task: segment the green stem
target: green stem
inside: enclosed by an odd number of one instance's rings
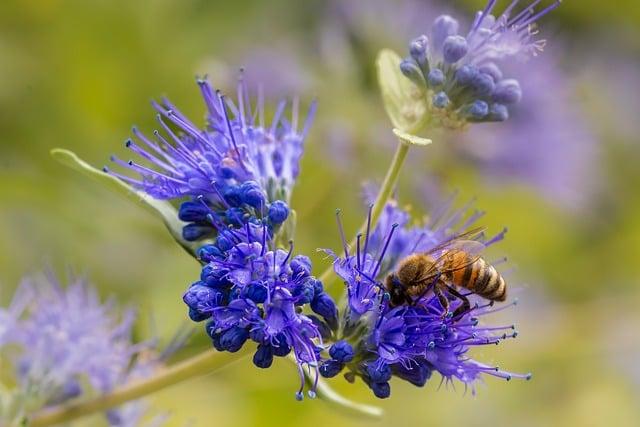
[[[128,401],[137,399],[188,379],[212,373],[243,357],[237,353],[219,352],[209,349],[193,357],[161,370],[152,377],[132,382],[117,389],[110,393],[87,401],[71,402],[42,410],[36,413],[29,421],[29,427],[43,427],[69,421],[98,412],[101,412],[120,405]]]
[[[371,221],[371,228],[375,227],[380,216],[395,187],[398,180],[399,174],[409,149],[409,144],[400,140],[382,185],[372,208]],[[331,266],[320,275],[319,279],[325,283],[325,287],[328,289],[336,282],[328,282],[333,272],[333,267]],[[359,231],[365,233],[367,225],[366,219]],[[355,237],[349,244],[350,247],[356,244]]]

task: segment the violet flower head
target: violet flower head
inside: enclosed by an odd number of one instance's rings
[[[388,224],[390,218],[403,218],[408,214],[393,202],[386,207],[378,226],[357,237],[355,254],[344,244],[344,256],[333,255],[335,273],[344,280],[348,296],[347,307],[340,317],[341,324],[335,332],[337,340],[329,350],[329,356],[319,369],[324,377],[333,377],[344,371],[348,381],[360,376],[378,398],[389,398],[391,390],[389,381],[394,375],[421,388],[435,371],[447,382],[458,380],[475,391],[474,384],[485,374],[509,380],[513,378],[530,378],[530,375],[514,374],[472,359],[469,353],[474,346],[498,344],[501,340],[517,336],[514,326],[484,326],[479,321],[486,315],[510,307],[513,303],[495,309],[493,303],[467,293],[473,305],[454,314],[463,304],[451,294],[446,294],[450,307],[448,312],[433,291],[433,287],[423,295],[415,297],[412,303],[393,306],[390,302],[390,290],[385,283],[386,277],[398,268],[398,261],[385,264],[384,259],[395,251],[402,253],[425,252],[438,245],[445,244],[478,219],[481,213],[475,212],[465,217],[466,209],[450,212],[427,225],[412,225],[408,222]],[[481,233],[474,238],[485,246],[489,246],[503,238],[505,230],[488,240]],[[373,245],[370,237],[380,232],[380,227],[385,227],[383,239]],[[343,357],[345,348],[352,349],[347,358]],[[392,250],[396,236],[400,237],[398,245]],[[344,234],[339,220],[340,235]],[[340,351],[333,349],[339,345]]]
[[[190,286],[183,298],[189,309],[189,314],[193,321],[207,321],[206,329],[217,351],[237,352],[250,340],[258,344],[253,359],[255,366],[262,368],[270,367],[275,356],[283,357],[292,352],[298,364],[301,382],[296,398],[302,400],[305,381],[303,368],[307,367],[318,375],[319,355],[322,347],[323,331],[337,324],[337,310],[334,301],[323,290],[322,283],[311,275],[312,266],[309,258],[303,255],[293,255],[293,241],[288,250],[276,249],[268,225],[264,222],[261,226],[249,223],[243,228],[221,228],[214,243],[201,248],[199,256],[203,265],[200,280]],[[302,314],[302,307],[308,307],[318,316]],[[310,398],[315,396],[315,383],[308,392]]]
[[[140,355],[149,349],[149,345],[132,343],[130,335],[134,316],[131,310],[119,315],[113,302],[102,303],[96,293],[85,280],[76,277],[65,289],[53,275],[43,278],[27,278],[19,285],[11,305],[6,309],[0,309],[0,318],[10,327],[10,331],[0,336],[0,348],[13,363],[18,390],[15,408],[39,407],[61,403],[90,391],[106,393],[124,382],[132,373],[132,361],[138,359],[133,366],[149,368],[158,360],[150,356],[144,364]],[[141,413],[141,402],[136,401],[126,405],[130,408],[138,407],[137,413]],[[129,417],[122,415],[120,419],[123,423],[111,425],[128,425]],[[12,414],[20,418],[21,413]]]
[[[547,7],[536,11],[539,0],[520,8],[515,0],[498,16],[491,15],[498,0],[489,0],[485,8],[477,13],[469,31],[465,35],[459,33],[460,23],[449,15],[442,15],[434,20],[430,37],[422,35],[413,40],[409,45],[410,56],[400,64],[401,71],[425,92],[430,120],[436,125],[452,129],[463,128],[469,122],[499,122],[507,120],[509,115],[508,107],[519,102],[522,97],[522,91],[518,80],[504,77],[498,63],[533,56],[543,49],[546,41],[536,39],[535,23],[544,15],[559,6],[560,1],[556,1]]]
[[[304,122],[300,118],[297,98],[291,103],[291,116],[286,118],[287,101],[280,102],[269,124],[266,119],[262,92],[253,106],[247,86],[241,76],[237,91],[237,99],[235,103],[217,91],[205,80],[197,80],[207,109],[207,125],[201,130],[166,99],[152,105],[158,112],[158,120],[165,134],[155,131],[153,140],[134,128],[133,132],[138,142],[129,139],[125,145],[141,158],[142,162],[130,160],[126,162],[113,156],[112,160],[118,165],[138,175],[139,179],[113,171],[105,167],[105,171],[158,199],[181,200],[189,198],[180,209],[180,219],[191,223],[183,232],[185,240],[192,241],[202,239],[212,228],[210,222],[203,215],[201,200],[214,211],[214,215],[228,223],[241,222],[245,213],[260,218],[267,216],[279,224],[285,220],[288,213],[287,205],[297,176],[305,138],[315,112],[315,102],[311,106]]]

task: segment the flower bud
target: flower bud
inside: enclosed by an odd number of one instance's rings
[[[390,384],[387,382],[383,382],[381,383],[372,383],[371,382],[370,387],[374,393],[375,396],[382,399],[387,398],[390,396]]]
[[[480,120],[484,118],[488,114],[489,110],[488,104],[481,100],[476,100],[469,106],[468,110],[468,114],[474,119]]]
[[[468,47],[466,39],[464,37],[455,35],[456,36],[450,36],[445,39],[443,46],[443,55],[444,59],[447,63],[451,64],[455,63],[461,59],[466,55],[468,51]]]
[[[325,378],[330,378],[334,377],[339,374],[343,370],[344,364],[335,360],[328,360],[319,366],[319,371],[321,376]]]
[[[273,352],[275,356],[282,357],[286,356],[290,353],[291,349],[288,343],[285,336],[282,334],[278,334],[275,339],[275,343],[273,343]]]
[[[434,22],[432,29],[432,37],[433,45],[436,49],[441,51],[444,42],[447,37],[452,36],[457,34],[458,32],[459,25],[457,20],[448,15],[440,15]]]
[[[220,346],[225,350],[231,352],[236,352],[241,349],[241,348],[249,337],[249,333],[246,328],[237,327],[233,327],[221,333],[220,340]]]
[[[495,88],[495,83],[493,77],[487,73],[479,72],[475,77],[472,82],[473,87],[476,93],[481,96],[487,96],[491,94]]]
[[[411,41],[409,48],[411,57],[420,65],[422,66],[426,64],[427,59],[428,43],[428,39],[426,35],[422,35]]]
[[[471,84],[476,75],[477,75],[478,71],[477,67],[470,65],[464,65],[457,70],[455,74],[455,79],[458,84],[462,85],[466,85]]]
[[[310,258],[304,255],[296,255],[291,261],[290,266],[295,276],[307,276],[311,273],[312,265]]]
[[[400,64],[400,69],[402,73],[414,83],[419,86],[424,85],[424,79],[422,75],[422,72],[416,63],[416,62],[411,59],[404,59]]]
[[[274,224],[280,224],[284,222],[287,218],[289,214],[289,209],[286,203],[280,200],[276,200],[269,206],[268,215],[269,220]]]
[[[337,308],[333,300],[329,295],[325,293],[320,294],[315,296],[314,300],[310,304],[313,311],[323,317],[330,325],[337,323]]]
[[[266,199],[263,191],[261,187],[257,182],[253,181],[245,181],[240,187],[240,193],[242,201],[252,207],[259,209],[266,204]]]
[[[388,382],[391,378],[392,373],[390,368],[388,364],[384,363],[379,363],[376,361],[372,361],[374,362],[369,362],[366,366],[366,370],[371,382],[376,383],[381,383]]]
[[[445,80],[445,76],[442,70],[441,70],[437,68],[433,68],[435,69],[431,69],[428,75],[428,82],[430,86],[439,86],[443,84]]]
[[[181,204],[179,209],[178,216],[180,220],[187,222],[204,222],[207,220],[207,216],[210,212],[210,209],[206,205],[201,202],[197,201],[186,201]]]
[[[433,96],[432,101],[433,105],[437,108],[446,108],[449,104],[450,101],[449,98],[445,92],[439,92]]]
[[[495,82],[502,80],[503,76],[503,74],[499,67],[494,63],[492,61],[481,66],[479,69],[480,72],[488,74],[492,76]]]
[[[273,361],[273,350],[272,346],[266,344],[259,344],[256,352],[253,357],[253,362],[257,367],[262,368],[269,368]]]
[[[352,346],[347,342],[343,340],[338,341],[331,346],[329,352],[330,356],[335,360],[342,363],[346,363],[352,361],[354,356],[354,351]]]
[[[490,106],[489,119],[492,121],[501,122],[506,121],[509,117],[509,112],[506,106],[502,104],[495,103]]]
[[[506,79],[499,82],[498,83],[493,93],[493,101],[503,104],[515,104],[519,102],[522,96],[522,91],[518,81],[514,79]]]
[[[213,229],[211,226],[204,224],[191,223],[183,227],[182,231],[182,235],[185,240],[190,241],[196,241],[211,233]]]

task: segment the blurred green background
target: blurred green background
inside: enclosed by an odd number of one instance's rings
[[[50,266],[61,274],[70,267],[87,275],[105,297],[110,295],[139,309],[138,337],[146,337],[153,328],[166,341],[187,316],[181,297],[187,285],[198,277],[198,265],[171,240],[161,224],[133,204],[54,162],[47,154],[52,147],[67,147],[95,165],[107,164],[111,152],[125,156],[123,145],[133,123],[147,132],[157,127],[148,100],[165,94],[196,122],[204,111],[193,76],[208,73],[213,84],[232,90],[237,68],[246,64],[248,75],[263,80],[273,97],[299,92],[304,105],[317,96],[320,107],[309,141],[293,203],[299,214],[296,249],[313,256],[317,271],[327,266],[314,249],[338,246],[333,212],[338,206],[344,210],[346,227],[353,231],[362,219],[361,181],[381,181],[395,144],[375,87],[374,60],[376,51],[385,46],[403,49],[392,11],[405,7],[407,2],[353,1],[238,0],[233,2],[194,0],[107,1],[3,0],[0,5],[0,301],[5,304],[22,276]],[[279,361],[269,370],[256,370],[248,359],[240,361],[214,377],[200,378],[153,395],[153,406],[170,414],[168,426],[310,425],[519,425],[640,426],[640,192],[638,129],[640,73],[640,5],[635,1],[568,0],[541,25],[575,91],[573,101],[582,109],[597,143],[598,156],[589,167],[593,180],[574,190],[591,195],[580,209],[556,204],[523,182],[502,179],[502,186],[480,178],[480,171],[453,155],[446,135],[436,135],[434,146],[414,151],[402,177],[399,193],[403,203],[412,203],[419,214],[431,207],[435,187],[443,194],[459,189],[459,204],[477,195],[477,206],[489,212],[482,222],[495,232],[507,224],[509,237],[500,247],[515,267],[521,305],[502,317],[519,324],[520,337],[496,349],[479,349],[473,356],[510,370],[535,373],[531,382],[489,380],[476,396],[438,386],[437,379],[421,389],[395,381],[391,399],[375,402],[386,409],[386,417],[376,422],[345,417],[320,401],[294,401],[297,376],[287,361]],[[483,1],[415,2],[435,17],[441,9],[467,14],[482,7]],[[373,31],[366,31],[334,11],[347,5],[374,20]],[[353,399],[374,402],[366,387],[335,380],[332,384]],[[209,346],[204,333],[197,333],[184,354]],[[93,417],[76,425],[98,425],[102,421]]]

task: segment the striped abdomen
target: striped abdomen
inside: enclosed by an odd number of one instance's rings
[[[489,300],[502,301],[506,300],[506,284],[501,275],[497,272],[493,266],[489,264],[482,258],[471,255],[461,250],[450,250],[444,259],[442,267],[445,279],[449,281],[454,285],[468,289],[476,294]]]

